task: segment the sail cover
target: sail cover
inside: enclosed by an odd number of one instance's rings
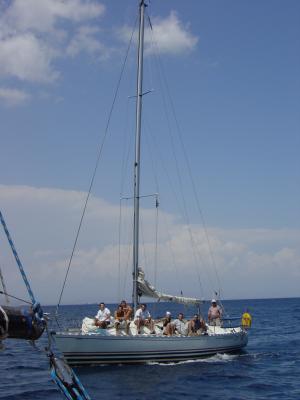
[[[199,299],[180,296],[175,296],[159,292],[145,279],[145,274],[141,267],[138,270],[138,277],[137,281],[138,287],[138,292],[139,296],[143,295],[147,297],[155,298],[159,300],[161,300],[179,303],[185,304],[189,304],[198,305],[203,302]]]

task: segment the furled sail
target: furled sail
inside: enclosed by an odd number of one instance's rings
[[[139,296],[143,296],[142,295],[160,300],[168,301],[173,302],[185,304],[189,304],[198,305],[202,302],[200,299],[180,296],[175,296],[159,292],[145,279],[145,274],[141,267],[138,270],[138,292]]]

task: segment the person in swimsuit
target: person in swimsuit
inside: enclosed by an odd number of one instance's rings
[[[114,314],[115,321],[115,325],[116,333],[118,334],[120,331],[120,327],[125,324],[125,319],[124,314],[125,316],[123,308],[121,304],[119,304],[117,309]]]
[[[212,299],[211,304],[212,304],[208,311],[208,317],[209,325],[214,326],[220,326],[221,324],[222,311],[220,307],[217,305],[217,301],[214,299]]]
[[[201,333],[206,331],[206,326],[204,320],[197,314],[196,313],[188,324],[188,335],[192,336],[197,335],[198,335]]]
[[[122,309],[123,307],[124,314],[125,326],[126,334],[130,334],[129,333],[130,322],[132,317],[133,311],[131,306],[127,304],[128,303],[124,300],[122,300],[121,303]]]

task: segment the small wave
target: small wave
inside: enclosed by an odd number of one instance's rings
[[[241,356],[238,354],[225,354],[218,353],[214,355],[209,357],[208,357],[191,360],[187,360],[175,362],[148,362],[147,365],[151,365],[170,366],[174,366],[195,363],[205,363],[226,362],[230,362],[236,359]]]
[[[255,359],[268,358],[276,358],[280,357],[280,353],[278,352],[262,352],[252,353],[250,352],[246,354],[243,356],[247,356]]]
[[[0,395],[0,399],[11,400],[26,400],[24,399],[32,400],[33,398],[38,399],[42,399],[46,398],[50,399],[53,398],[53,395],[57,398],[56,396],[58,393],[57,389],[54,386],[52,390],[52,388],[46,389],[32,390],[24,391],[20,393],[17,393],[9,395],[6,394],[5,397],[4,397]]]
[[[270,384],[266,383],[257,382],[246,385],[247,388],[256,390],[263,391],[267,390],[275,388],[274,387],[274,385],[269,383]]]
[[[41,371],[41,367],[37,367],[25,365],[13,365],[5,368],[5,370],[9,371],[10,370],[15,370],[13,371],[21,370],[32,371],[36,370],[37,371]]]
[[[231,362],[235,360],[240,357],[240,354],[217,353],[211,357],[201,360],[203,362],[213,363],[214,362]]]

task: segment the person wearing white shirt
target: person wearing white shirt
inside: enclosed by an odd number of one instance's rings
[[[137,327],[138,334],[142,333],[141,332],[141,328],[142,326],[146,326],[150,329],[152,334],[155,334],[154,325],[154,323],[148,310],[147,309],[147,305],[145,304],[141,304],[139,309],[136,312],[134,318],[134,322]]]
[[[108,328],[106,327],[110,324],[111,316],[110,310],[107,308],[103,302],[99,304],[99,310],[96,316],[95,317],[95,325],[99,327],[100,328]]]
[[[172,322],[171,321],[171,325],[173,329],[173,333],[175,333],[175,332],[181,335],[187,335],[188,331],[188,328],[186,323],[184,320],[184,315],[183,313],[179,313],[178,316],[179,317]]]

